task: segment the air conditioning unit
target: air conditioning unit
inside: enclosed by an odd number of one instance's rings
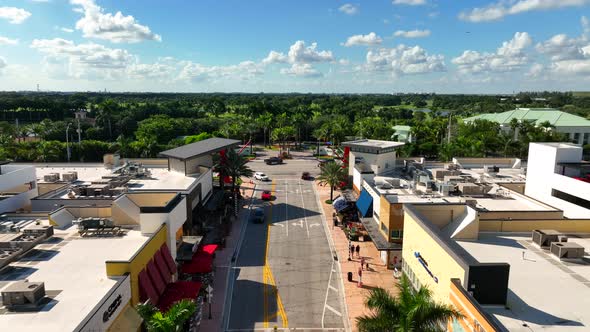
[[[65,173],[62,175],[63,181],[69,182],[73,182],[77,180],[78,179],[78,175],[77,172],[67,172],[69,173]]]
[[[9,308],[13,307],[32,306],[34,307],[38,305],[40,301],[46,296],[44,284],[43,282],[29,282],[25,280],[23,281],[17,281],[7,287],[1,292],[3,304]]]
[[[576,243],[572,242],[552,242],[550,249],[551,253],[561,260],[566,259],[580,259],[584,257],[584,247]]]
[[[43,178],[45,182],[55,182],[59,181],[60,177],[60,174],[58,173],[50,173],[46,175]]]

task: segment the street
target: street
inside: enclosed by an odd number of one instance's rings
[[[261,206],[265,209],[266,222],[262,224],[248,223],[231,282],[232,297],[225,309],[229,316],[228,331],[247,331],[274,328],[295,328],[310,331],[343,331],[346,317],[342,307],[342,282],[340,278],[339,267],[333,256],[327,237],[324,223],[318,204],[312,181],[300,180],[301,172],[308,171],[313,177],[319,174],[318,162],[310,158],[304,159],[286,160],[284,165],[267,166],[260,160],[254,160],[247,165],[254,170],[265,172],[272,180],[264,183],[257,183],[253,208]],[[262,190],[270,190],[274,198],[269,202],[264,202],[259,199]]]

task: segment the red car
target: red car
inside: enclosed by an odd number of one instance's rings
[[[262,200],[266,200],[268,201],[272,199],[272,196],[270,191],[266,190],[262,192],[261,197]]]

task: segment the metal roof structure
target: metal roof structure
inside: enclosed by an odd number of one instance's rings
[[[496,122],[502,125],[508,125],[514,119],[521,121],[529,121],[539,125],[544,122],[548,122],[555,127],[590,127],[590,121],[582,117],[550,108],[518,108],[514,110],[498,113],[486,113],[464,119],[465,122],[469,122],[480,119]]]
[[[220,138],[215,137],[209,139],[185,145],[172,149],[161,152],[159,155],[165,157],[184,160],[195,158],[203,155],[217,152],[240,144],[239,140]]]

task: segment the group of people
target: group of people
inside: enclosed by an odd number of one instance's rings
[[[350,252],[349,256],[349,260],[355,256],[355,251],[356,253],[356,257],[359,258],[360,258],[360,245],[359,245],[354,246],[349,240],[349,252]]]

